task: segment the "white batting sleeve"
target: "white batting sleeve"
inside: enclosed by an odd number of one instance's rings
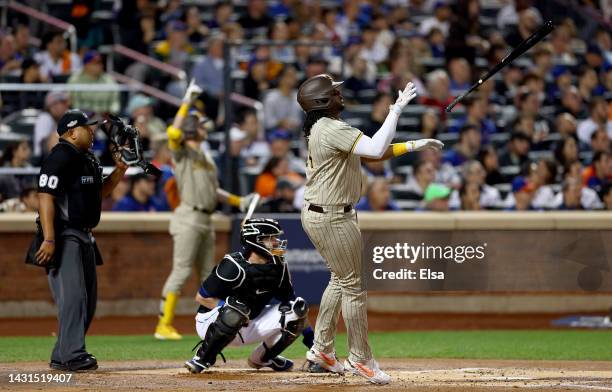
[[[400,115],[391,109],[380,129],[371,138],[365,135],[362,135],[355,146],[353,154],[363,157],[377,159],[381,158],[396,134],[396,126]]]

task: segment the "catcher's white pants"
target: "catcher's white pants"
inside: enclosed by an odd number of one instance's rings
[[[281,327],[280,322],[281,314],[279,310],[279,304],[274,305],[267,305],[255,319],[249,321],[248,325],[239,330],[242,340],[238,334],[229,345],[234,346],[263,342],[269,347],[275,344],[277,340],[281,337]],[[196,330],[201,339],[204,339],[207,329],[217,319],[220,307],[216,307],[210,311],[205,313],[198,313],[195,318],[196,322]],[[292,311],[286,313],[285,320],[285,324],[291,321],[297,320],[296,314]]]

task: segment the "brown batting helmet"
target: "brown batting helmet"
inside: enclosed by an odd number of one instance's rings
[[[310,78],[301,84],[298,91],[297,98],[302,109],[306,112],[316,110],[327,109],[331,102],[333,90],[339,87],[344,82],[334,82],[332,77],[327,74],[320,74]]]

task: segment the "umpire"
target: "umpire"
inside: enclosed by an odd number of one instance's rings
[[[44,161],[40,172],[38,192],[40,205],[39,216],[43,237],[42,243],[35,256],[38,263],[46,266],[49,285],[58,309],[59,329],[55,346],[52,352],[50,365],[52,369],[65,371],[94,370],[98,367],[96,358],[85,350],[85,336],[95,313],[97,293],[96,265],[103,264],[91,230],[99,223],[102,199],[110,194],[127,170],[127,166],[116,157],[116,167],[110,175],[103,179],[100,165],[97,159],[89,150],[93,144],[96,121],[90,120],[86,114],[79,110],[68,110],[58,122],[59,142]]]

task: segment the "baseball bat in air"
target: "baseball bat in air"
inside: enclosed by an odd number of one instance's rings
[[[516,47],[494,67],[475,83],[470,88],[470,89],[453,100],[453,102],[446,107],[446,112],[450,112],[454,107],[472,92],[481,86],[486,81],[502,69],[527,51],[553,31],[555,27],[550,20],[546,22],[536,31],[529,37],[523,41]]]
[[[259,203],[260,199],[260,195],[256,192],[248,207],[246,214],[241,223],[242,227],[246,221],[247,220],[251,218],[255,210]]]

